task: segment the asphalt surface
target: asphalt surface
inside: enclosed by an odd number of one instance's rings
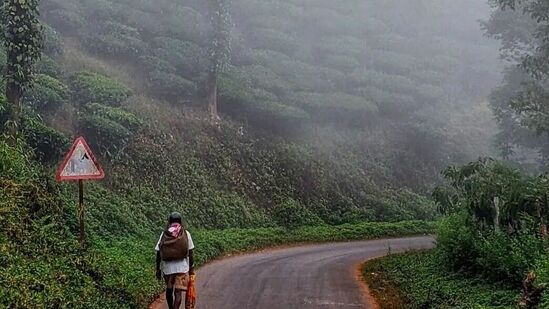
[[[312,245],[268,250],[252,254],[241,255],[212,262],[199,269],[197,273],[197,309],[293,308],[374,308],[363,283],[359,282],[357,269],[360,263],[372,258],[383,256],[390,252],[400,252],[434,247],[434,240],[431,236],[419,237]],[[168,308],[161,298],[152,308],[157,309]]]

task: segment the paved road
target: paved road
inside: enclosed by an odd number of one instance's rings
[[[431,248],[434,242],[432,237],[413,237],[408,238],[325,244],[269,250],[253,254],[242,255],[213,262],[199,269],[197,275],[198,309],[286,308],[370,308],[364,287],[357,279],[357,266],[363,261],[387,254],[389,246],[392,252]],[[164,305],[156,305],[155,309],[168,308]]]

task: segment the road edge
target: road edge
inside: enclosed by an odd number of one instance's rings
[[[373,295],[370,290],[362,273],[362,265],[369,261],[384,257],[385,255],[377,256],[362,262],[357,263],[352,269],[353,274],[355,279],[358,283],[361,291],[361,296],[365,304],[371,309],[380,309],[380,306],[377,300]]]

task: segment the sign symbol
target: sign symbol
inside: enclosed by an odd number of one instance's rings
[[[64,161],[59,167],[56,174],[57,181],[84,180],[102,179],[105,176],[102,168],[91,151],[91,150],[83,137],[78,137],[74,142],[71,148],[65,157]]]

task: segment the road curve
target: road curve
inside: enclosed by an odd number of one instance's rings
[[[433,248],[434,240],[431,236],[418,237],[311,245],[269,250],[252,254],[241,255],[212,262],[199,269],[197,273],[197,308],[199,309],[288,308],[371,308],[363,288],[356,278],[356,266],[365,260],[385,255],[389,252],[401,252],[411,250]],[[164,301],[160,300],[150,308],[156,309],[167,308]]]

